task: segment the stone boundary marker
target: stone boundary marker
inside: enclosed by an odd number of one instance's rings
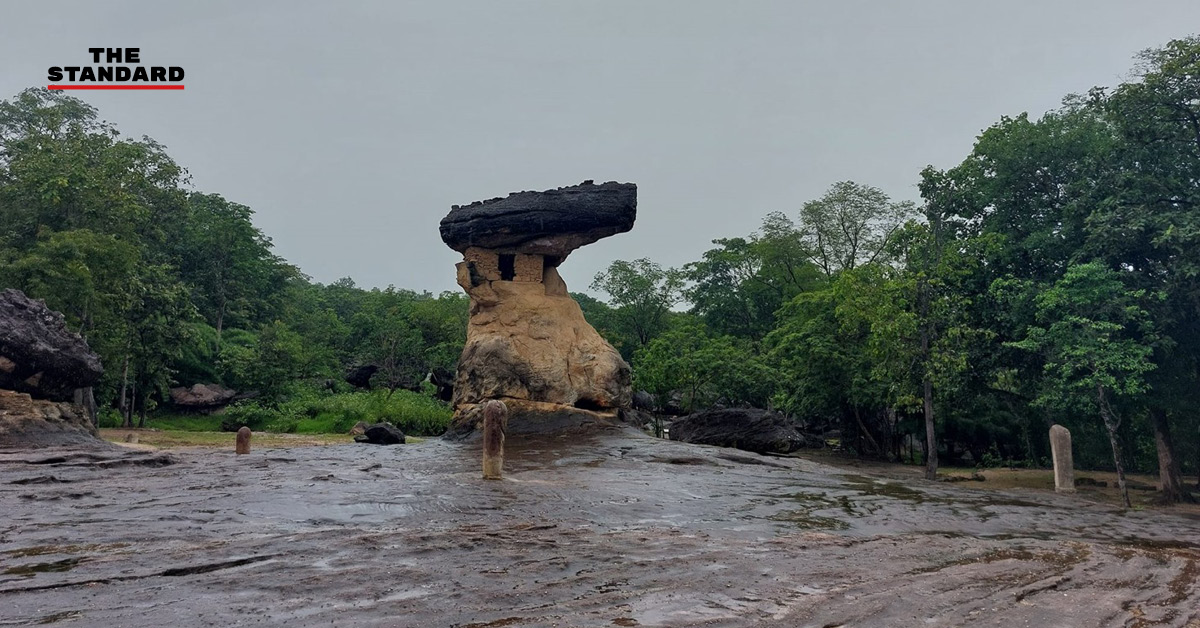
[[[1071,434],[1065,427],[1057,424],[1050,427],[1049,434],[1051,444],[1054,472],[1055,488],[1056,492],[1065,493],[1072,493],[1076,491],[1074,481],[1073,462],[1071,440]]]
[[[502,401],[492,400],[485,402],[483,409],[483,459],[482,466],[484,479],[502,479],[503,455],[507,414],[507,408]]]
[[[252,432],[248,427],[244,426],[238,430],[236,438],[236,454],[250,454],[250,444]]]

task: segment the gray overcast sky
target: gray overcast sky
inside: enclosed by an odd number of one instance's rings
[[[895,198],[917,200],[916,182],[922,166],[950,167],[965,157],[978,133],[1004,115],[1044,113],[1068,93],[1120,82],[1138,51],[1200,30],[1200,3],[1195,0],[952,0],[780,2],[627,1],[227,2],[39,2],[0,4],[0,99],[45,83],[48,66],[90,64],[87,47],[141,47],[143,65],[180,65],[187,71],[184,92],[78,92],[126,135],[155,137],[191,173],[194,187],[249,205],[281,254],[319,282],[350,276],[361,285],[451,291],[457,255],[441,244],[436,225],[452,204],[577,183],[585,179],[631,181],[639,185],[639,215],[634,230],[577,251],[561,270],[572,290],[585,290],[593,274],[615,259],[646,257],[672,267],[697,259],[714,238],[749,234],[770,210],[790,213],[838,180],[851,179],[882,188]]]

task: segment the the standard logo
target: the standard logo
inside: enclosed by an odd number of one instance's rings
[[[84,89],[166,89],[183,90],[184,68],[177,66],[141,66],[140,48],[87,48],[95,65],[75,66],[54,66],[49,68],[47,76],[51,83],[47,87],[51,90]],[[65,78],[71,84],[56,84]]]

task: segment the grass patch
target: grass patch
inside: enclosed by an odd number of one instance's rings
[[[222,415],[204,416],[164,416],[149,422],[148,426],[157,429],[197,431],[235,431],[242,425],[257,431],[292,434],[345,434],[359,421],[368,423],[391,422],[407,435],[424,436],[439,436],[448,427],[452,412],[446,404],[421,393],[399,390],[389,395],[387,391],[333,393],[303,388],[275,407],[255,401],[247,401],[231,406]]]
[[[163,449],[190,447],[201,447],[234,450],[236,434],[225,432],[139,430],[104,428],[99,431],[102,438],[111,442],[125,445],[127,436],[132,433],[137,436],[138,442],[136,446]],[[308,446],[322,446],[352,443],[354,439],[347,435],[324,434],[318,435],[276,434],[257,432],[252,437],[252,450],[260,448],[278,448]]]

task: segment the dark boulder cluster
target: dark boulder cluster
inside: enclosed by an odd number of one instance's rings
[[[218,384],[205,384],[199,383],[189,387],[181,387],[171,388],[169,392],[172,404],[181,409],[202,412],[215,412],[225,407],[238,398],[237,392]]]
[[[0,290],[0,388],[29,394],[32,398],[56,401],[71,401],[77,389],[89,387],[99,382],[103,369],[99,358],[88,346],[82,337],[68,329],[62,314],[49,309],[43,301],[31,299],[17,289]]]
[[[82,394],[98,382],[103,372],[100,360],[79,335],[69,330],[62,315],[49,309],[43,301],[31,299],[20,291],[9,289],[0,291],[0,448],[39,448],[61,446],[102,445],[88,411],[74,400],[90,399],[90,394]]]
[[[679,418],[670,425],[669,433],[670,439],[684,442],[735,448],[762,454],[772,453],[783,454],[810,447],[822,447],[824,443],[822,438],[802,433],[791,420],[779,413],[756,409],[731,408],[708,410]]]

